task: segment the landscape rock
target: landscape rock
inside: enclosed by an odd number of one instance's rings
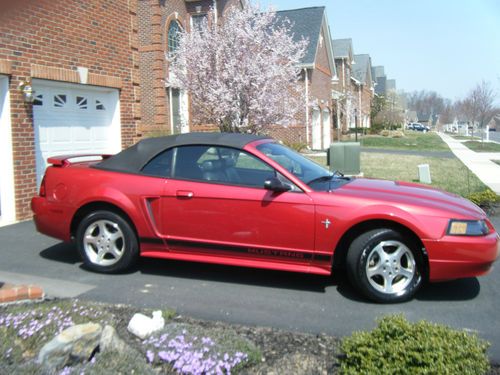
[[[77,362],[81,362],[88,361],[99,344],[102,331],[101,325],[94,323],[88,323],[73,326],[66,329],[49,342],[44,345],[40,351],[38,357],[38,362],[48,369],[60,369],[67,365]]]
[[[163,329],[165,325],[165,321],[162,316],[162,312],[158,310],[153,312],[153,316],[154,317],[150,318],[145,315],[138,313],[134,314],[134,315],[130,321],[127,328],[129,332],[142,339],[146,338],[155,332]]]
[[[106,325],[103,330],[101,336],[99,344],[100,350],[101,352],[108,351],[121,353],[125,353],[132,349],[118,336],[115,329],[112,326]]]

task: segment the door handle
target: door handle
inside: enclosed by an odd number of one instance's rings
[[[176,196],[179,198],[187,199],[191,199],[194,195],[195,194],[191,191],[182,190],[178,190],[176,193]]]

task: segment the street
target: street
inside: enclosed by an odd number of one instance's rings
[[[491,342],[490,355],[495,362],[500,362],[500,321],[497,317],[500,310],[500,274],[497,268],[487,276],[425,286],[412,301],[403,304],[383,305],[370,303],[360,298],[343,277],[333,278],[310,275],[192,263],[147,259],[141,260],[137,268],[126,274],[112,275],[95,274],[82,268],[81,263],[72,245],[64,244],[37,233],[32,222],[28,221],[0,228],[0,280],[10,282],[26,282],[39,283],[50,295],[73,297],[98,301],[129,304],[142,307],[168,307],[176,309],[178,313],[204,319],[224,321],[248,325],[271,326],[288,330],[316,333],[321,332],[337,336],[349,335],[353,330],[374,328],[376,318],[386,314],[404,313],[411,321],[423,319],[452,326],[478,332],[481,337]],[[500,229],[500,216],[495,216],[494,225]]]

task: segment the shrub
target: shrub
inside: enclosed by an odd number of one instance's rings
[[[341,372],[345,374],[485,374],[490,368],[486,352],[489,345],[486,341],[479,339],[476,335],[452,329],[445,326],[423,321],[414,324],[407,321],[401,314],[380,319],[376,328],[370,332],[358,332],[343,340],[341,348],[346,355],[340,359],[341,365]]]
[[[390,135],[390,131],[388,130],[382,130],[380,133],[380,135],[384,137],[388,137]]]
[[[467,198],[471,201],[479,206],[487,208],[489,208],[494,204],[500,202],[500,197],[496,193],[489,189],[488,189],[470,194]]]

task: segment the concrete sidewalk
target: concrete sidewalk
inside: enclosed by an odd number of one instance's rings
[[[437,133],[449,147],[456,157],[460,159],[481,181],[497,194],[500,194],[500,166],[491,160],[500,160],[500,152],[496,153],[483,153],[475,152],[463,145],[463,141],[457,140],[443,133]]]

